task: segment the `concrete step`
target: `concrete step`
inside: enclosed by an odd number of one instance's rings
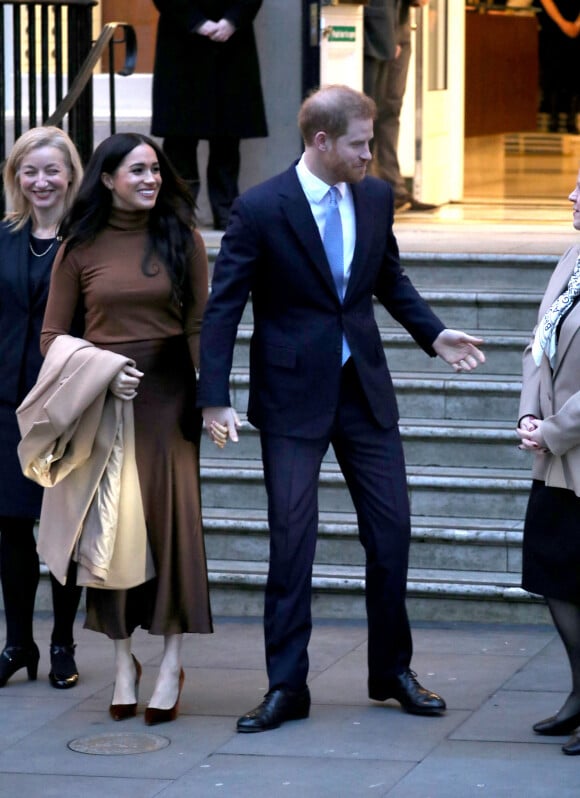
[[[479,329],[478,334],[485,341],[483,348],[486,356],[485,373],[490,376],[505,375],[512,376],[521,374],[522,354],[530,339],[530,331],[491,330]],[[422,372],[426,374],[441,373],[449,373],[451,368],[438,357],[428,357],[417,345],[406,331],[388,330],[382,328],[381,337],[390,370],[394,372]],[[233,365],[237,368],[246,367],[249,361],[249,346],[252,334],[252,325],[240,324],[234,354]]]
[[[507,574],[501,571],[462,571],[411,567],[408,574],[407,591],[407,607],[412,621],[460,621],[516,623],[548,623],[549,616],[543,600],[520,589],[518,574]],[[263,616],[263,597],[267,572],[267,562],[224,560],[208,558],[208,570],[212,611],[217,616]],[[366,618],[364,594],[364,567],[317,564],[313,570],[312,612],[314,618]],[[46,568],[42,568],[35,607],[35,611],[52,612],[50,584]]]
[[[473,291],[516,291],[518,286],[522,284],[522,274],[526,275],[525,286],[533,286],[535,291],[542,294],[557,262],[558,258],[552,255],[528,255],[487,253],[409,252],[402,252],[400,257],[402,266],[417,288],[431,290],[447,289]]]
[[[471,518],[423,518],[412,516],[410,567],[455,570],[503,571],[516,574],[521,571],[522,522],[504,519]],[[221,508],[206,508],[204,512],[204,525],[207,555],[210,559],[266,562],[268,558],[269,536],[266,510],[225,510]],[[321,511],[316,553],[316,563],[328,565],[364,565],[364,552],[359,540],[356,516],[351,512],[333,513]]]
[[[492,378],[499,375],[512,377],[521,375],[523,352],[530,339],[529,332],[493,330],[480,330],[476,332],[484,340],[483,349],[487,362],[481,367],[481,371]],[[383,345],[390,369],[394,372],[421,371],[427,374],[440,373],[449,374],[451,368],[438,357],[426,357],[424,353],[406,332],[401,333],[381,331]]]
[[[407,418],[429,419],[433,418],[461,420],[497,420],[515,424],[517,417],[521,384],[520,380],[499,377],[487,374],[487,366],[470,374],[457,375],[450,371],[447,375],[427,374],[420,372],[396,372],[392,374],[400,412]],[[249,381],[248,368],[238,367],[232,370],[230,382],[231,398],[234,406],[242,413],[247,408]]]
[[[485,291],[433,290],[427,289],[421,291],[422,296],[426,299],[435,312],[448,327],[463,329],[467,331],[505,329],[508,323],[510,330],[523,332],[529,336],[536,322],[537,313],[541,297],[538,293]],[[403,330],[402,326],[391,316],[379,302],[375,300],[374,305],[375,315],[379,327],[389,330]],[[252,304],[248,301],[242,316],[241,323],[248,326],[252,324]]]
[[[503,468],[525,469],[531,466],[531,458],[518,448],[519,440],[515,432],[515,423],[495,422],[479,422],[476,427],[468,426],[463,422],[428,420],[423,423],[402,419],[399,424],[404,447],[406,461],[408,465],[430,466],[471,466],[476,463],[479,468],[495,468],[499,466]]]
[[[519,448],[514,422],[479,421],[476,426],[459,420],[419,419],[402,419],[399,424],[405,451],[407,465],[469,466],[476,462],[479,467],[526,468],[532,461]],[[259,460],[261,455],[258,431],[244,419],[241,426],[239,443],[227,447],[225,454],[228,461],[236,459]],[[208,437],[204,436],[201,450],[202,456],[214,457],[215,447]],[[335,461],[334,452],[331,446],[326,456],[328,460]]]
[[[405,271],[419,290],[464,290],[470,292],[488,292],[501,291],[516,292],[518,286],[522,284],[522,274],[525,274],[525,286],[533,285],[536,292],[541,296],[558,260],[556,255],[547,255],[440,252],[417,252],[407,251],[400,253],[400,261]],[[219,250],[219,245],[208,243],[206,247],[210,266],[210,276]]]
[[[528,470],[466,467],[410,466],[406,470],[412,514],[426,518],[443,517],[506,518],[520,521],[524,516],[530,483]],[[201,458],[202,503],[205,508],[250,509],[266,509],[266,501],[261,464],[255,460],[233,460],[214,458]],[[335,463],[325,462],[321,471],[319,493],[320,510],[332,512],[353,512],[353,507],[341,473]]]
[[[519,586],[519,576],[497,572],[459,572],[451,570],[413,569],[409,570],[407,587],[409,615],[414,620],[478,621],[516,623],[546,623],[549,618],[542,600],[529,594]],[[211,560],[210,565],[210,580],[213,611],[219,615],[232,615],[234,606],[236,614],[261,616],[263,612],[263,592],[266,582],[267,564],[258,562]],[[314,618],[365,618],[364,581],[364,568],[316,565],[313,571],[313,594],[312,607]]]
[[[420,292],[435,312],[447,326],[473,332],[477,330],[504,330],[509,322],[509,330],[524,332],[529,336],[536,322],[538,309],[542,296],[535,293],[520,293],[505,291],[448,291],[425,289]],[[379,303],[375,303],[375,314],[379,327],[403,329]]]

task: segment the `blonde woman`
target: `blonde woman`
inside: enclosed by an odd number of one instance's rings
[[[22,475],[16,452],[19,436],[15,410],[35,382],[42,360],[39,347],[40,332],[47,297],[51,267],[58,248],[60,222],[70,206],[82,179],[82,166],[73,142],[57,127],[39,127],[27,131],[15,143],[3,169],[4,188],[8,210],[0,227],[0,572],[6,619],[6,644],[0,655],[0,687],[4,687],[13,674],[26,667],[28,679],[36,679],[40,653],[33,637],[33,613],[39,577],[39,563],[33,531],[34,524],[40,513],[42,489]],[[54,618],[50,650],[50,682],[55,688],[68,689],[78,682],[78,672],[74,657],[73,625],[81,593],[72,579],[64,587],[51,577]]]

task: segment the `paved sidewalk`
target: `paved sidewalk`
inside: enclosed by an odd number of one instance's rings
[[[138,717],[122,723],[112,722],[107,712],[112,692],[113,646],[104,636],[77,629],[77,660],[82,677],[77,687],[63,692],[52,689],[47,681],[50,619],[40,612],[34,631],[42,653],[38,681],[27,682],[25,671],[18,672],[0,693],[0,798],[210,798],[355,798],[367,796],[398,798],[577,798],[580,794],[580,757],[565,757],[559,749],[566,738],[542,738],[531,731],[532,723],[557,711],[569,689],[569,675],[562,646],[553,628],[465,624],[416,626],[414,666],[423,684],[442,693],[448,703],[448,713],[442,718],[417,718],[401,711],[395,701],[382,704],[369,701],[366,694],[366,627],[359,621],[316,621],[310,649],[312,706],[310,719],[288,723],[277,730],[257,735],[236,735],[235,718],[260,702],[266,688],[261,622],[257,619],[217,619],[215,635],[187,637],[184,647],[185,683],[178,720],[152,729],[143,725],[143,712],[152,690],[162,642],[141,632],[135,635],[135,653],[144,666]],[[451,207],[429,215],[405,214],[395,225],[401,251],[485,252],[560,255],[578,236],[571,228],[569,208],[563,203],[562,209],[508,208],[503,222],[485,220],[486,207],[459,209]],[[110,754],[78,753],[67,746],[71,741],[89,739],[89,750],[105,734],[110,745],[158,743],[165,746],[149,753]],[[221,235],[205,232],[208,247],[217,246]],[[6,636],[0,620],[0,642]]]
[[[562,647],[552,627],[476,625],[422,625],[414,628],[415,650],[413,665],[423,683],[445,695],[449,712],[442,718],[421,718],[404,714],[395,702],[377,703],[367,700],[365,685],[366,631],[364,623],[351,621],[316,621],[310,649],[312,708],[310,719],[287,723],[277,730],[252,736],[235,734],[235,719],[260,701],[266,689],[261,623],[258,619],[217,619],[215,635],[185,637],[184,658],[186,678],[178,720],[158,727],[144,727],[142,713],[153,688],[161,641],[142,632],[135,635],[135,653],[144,666],[138,718],[115,724],[108,715],[113,673],[112,645],[104,636],[77,629],[77,658],[82,678],[75,689],[58,692],[47,683],[50,619],[41,613],[34,626],[41,657],[38,682],[28,682],[23,669],[0,692],[0,798],[105,798],[204,798],[215,795],[230,798],[354,798],[367,795],[395,798],[577,798],[580,792],[580,758],[564,756],[559,749],[566,738],[541,738],[531,731],[531,723],[553,713],[563,702],[570,681]],[[159,742],[166,746],[153,752],[118,755],[77,753],[67,746],[71,740],[113,735],[112,742]]]

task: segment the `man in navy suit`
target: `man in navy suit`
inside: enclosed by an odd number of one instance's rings
[[[373,700],[397,699],[406,711],[423,715],[439,714],[446,708],[443,699],[420,685],[410,667],[412,644],[405,603],[410,527],[410,516],[396,400],[372,306],[375,296],[430,356],[439,355],[457,371],[469,371],[485,358],[476,345],[482,341],[462,332],[446,329],[403,273],[393,229],[393,192],[386,182],[366,176],[376,108],[370,97],[343,86],[324,87],[304,101],[298,119],[306,150],[300,160],[287,171],[246,192],[236,201],[215,267],[211,295],[202,326],[199,402],[209,434],[218,446],[238,439],[239,420],[229,400],[229,378],[238,324],[250,294],[253,308],[254,329],[251,343],[248,418],[260,431],[270,530],[270,563],[266,590],[264,624],[269,689],[262,703],[237,721],[239,732],[258,732],[278,727],[284,721],[308,717],[310,707],[307,648],[311,631],[311,578],[318,522],[317,488],[321,461],[331,443],[356,508],[360,537],[366,553],[366,598],[368,622],[368,691]]]

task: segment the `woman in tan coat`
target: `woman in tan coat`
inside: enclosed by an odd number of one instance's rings
[[[534,732],[545,735],[567,735],[580,727],[580,301],[580,245],[575,245],[565,253],[552,275],[540,306],[534,337],[525,351],[523,362],[523,385],[520,404],[518,433],[522,441],[519,447],[534,454],[533,481],[524,527],[522,586],[528,591],[545,596],[556,627],[565,647],[571,668],[572,691],[556,715],[534,724]],[[573,205],[574,228],[580,231],[580,172],[577,185],[569,197]],[[570,755],[580,755],[580,735],[573,735],[561,750]]]

